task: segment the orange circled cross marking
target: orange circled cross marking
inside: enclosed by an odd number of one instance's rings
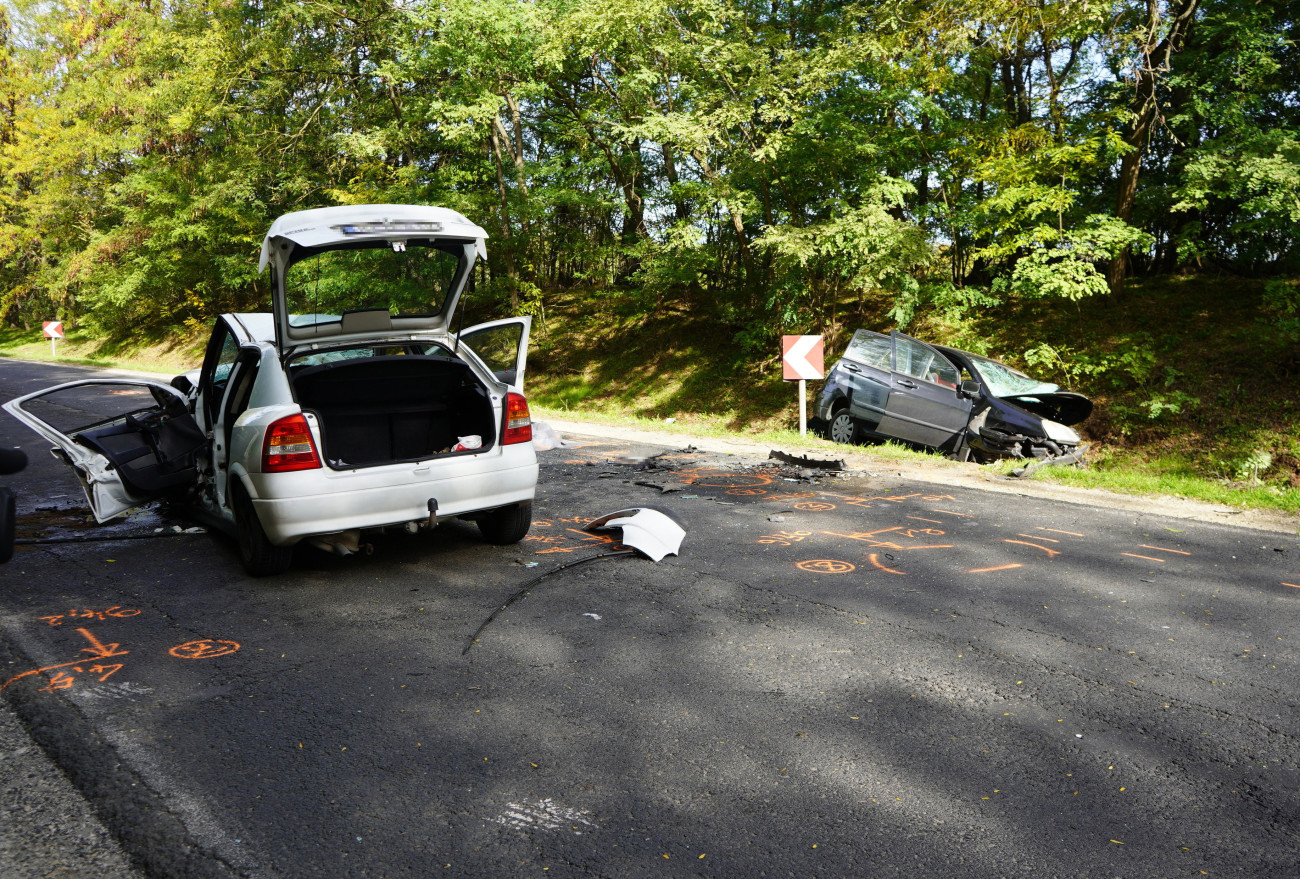
[[[1168,548],[1150,545],[1139,545],[1139,547],[1156,550],[1191,556],[1191,553],[1184,551]]]
[[[241,645],[234,641],[211,639],[200,639],[175,646],[167,652],[174,657],[186,659],[198,659],[211,658],[231,654],[239,650]]]
[[[967,573],[976,573],[993,572],[1018,568],[1023,566],[1018,563],[1016,563],[1002,565],[983,568],[969,569],[964,572]]]
[[[839,560],[818,559],[798,562],[795,566],[802,570],[815,573],[828,573],[835,574],[852,572],[856,568],[853,564]]]
[[[1053,533],[1059,533],[1071,536],[1082,537],[1087,536],[1080,533],[1048,528],[1041,526],[1036,526],[1037,530],[1041,530]]]
[[[794,509],[802,511],[830,511],[836,508],[834,504],[823,502],[805,501],[792,504]]]
[[[868,560],[879,570],[890,573],[900,575],[908,575],[904,572],[887,567],[881,562],[880,562],[877,554],[873,553],[868,556]]]
[[[760,488],[732,488],[726,490],[726,494],[741,496],[759,496],[765,494],[767,490]]]
[[[1008,539],[1004,539],[1003,542],[1024,545],[1039,549],[1047,553],[1049,558],[1061,554],[1061,551],[1056,550],[1026,541]]]
[[[1157,562],[1164,563],[1166,560],[1160,558],[1125,552],[1121,555]]]

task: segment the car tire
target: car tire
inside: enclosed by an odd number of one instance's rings
[[[532,502],[525,502],[513,506],[500,508],[479,518],[477,522],[480,531],[485,540],[494,545],[510,545],[518,542],[526,536],[531,527],[532,511]]]
[[[856,443],[860,438],[859,429],[856,421],[851,415],[846,407],[836,412],[832,417],[827,426],[827,437],[834,442],[846,444]]]
[[[231,491],[237,539],[241,560],[248,574],[255,577],[269,576],[283,573],[291,566],[293,547],[282,547],[273,545],[264,531],[248,493],[239,482],[234,482]]]
[[[0,488],[0,564],[9,561],[12,557],[14,546],[16,510],[16,496],[9,488]]]

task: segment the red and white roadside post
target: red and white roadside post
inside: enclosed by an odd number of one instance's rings
[[[823,337],[819,335],[783,335],[782,340],[782,352],[783,380],[789,381],[798,380],[799,386],[800,436],[806,436],[807,423],[806,408],[806,380],[824,378],[824,348]]]
[[[51,345],[52,357],[57,357],[57,352],[56,348],[57,340],[64,338],[63,325],[63,321],[45,321],[43,324],[43,335],[51,340]]]

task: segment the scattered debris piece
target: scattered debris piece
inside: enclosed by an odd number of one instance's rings
[[[685,523],[674,513],[665,509],[648,506],[643,506],[619,511],[601,517],[584,526],[584,530],[592,531],[618,528],[622,529],[622,543],[639,551],[656,563],[669,554],[677,555],[685,532]]]
[[[666,493],[683,490],[689,486],[685,483],[677,482],[666,482],[662,483],[645,480],[638,480],[633,483],[634,485],[655,488],[659,489],[661,493]]]
[[[600,615],[592,612],[588,612],[581,615],[591,618],[598,621],[602,619]]]
[[[579,444],[563,439],[547,422],[535,421],[532,425],[532,444],[537,451],[546,451],[558,448],[569,448]]]
[[[769,460],[776,460],[789,464],[801,467],[830,471],[842,471],[846,469],[845,460],[820,460],[805,456],[799,456],[773,449],[769,454]]]
[[[1070,453],[1051,457],[1011,471],[1010,476],[1016,478],[1028,478],[1041,468],[1051,466],[1071,465],[1082,466],[1084,456],[1088,448],[1088,445],[1082,445]]]

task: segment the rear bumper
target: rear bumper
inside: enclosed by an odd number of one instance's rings
[[[404,468],[399,478],[379,480],[373,471],[349,480],[350,473],[324,476],[318,471],[282,474],[250,474],[256,493],[252,500],[268,538],[274,545],[290,545],[307,537],[354,529],[367,529],[428,520],[430,499],[437,502],[437,518],[449,518],[534,500],[539,469],[534,456],[529,455],[526,463],[511,467],[496,467],[483,472],[463,472],[448,476],[417,472],[419,468]],[[314,476],[315,487],[327,490],[301,491]]]

